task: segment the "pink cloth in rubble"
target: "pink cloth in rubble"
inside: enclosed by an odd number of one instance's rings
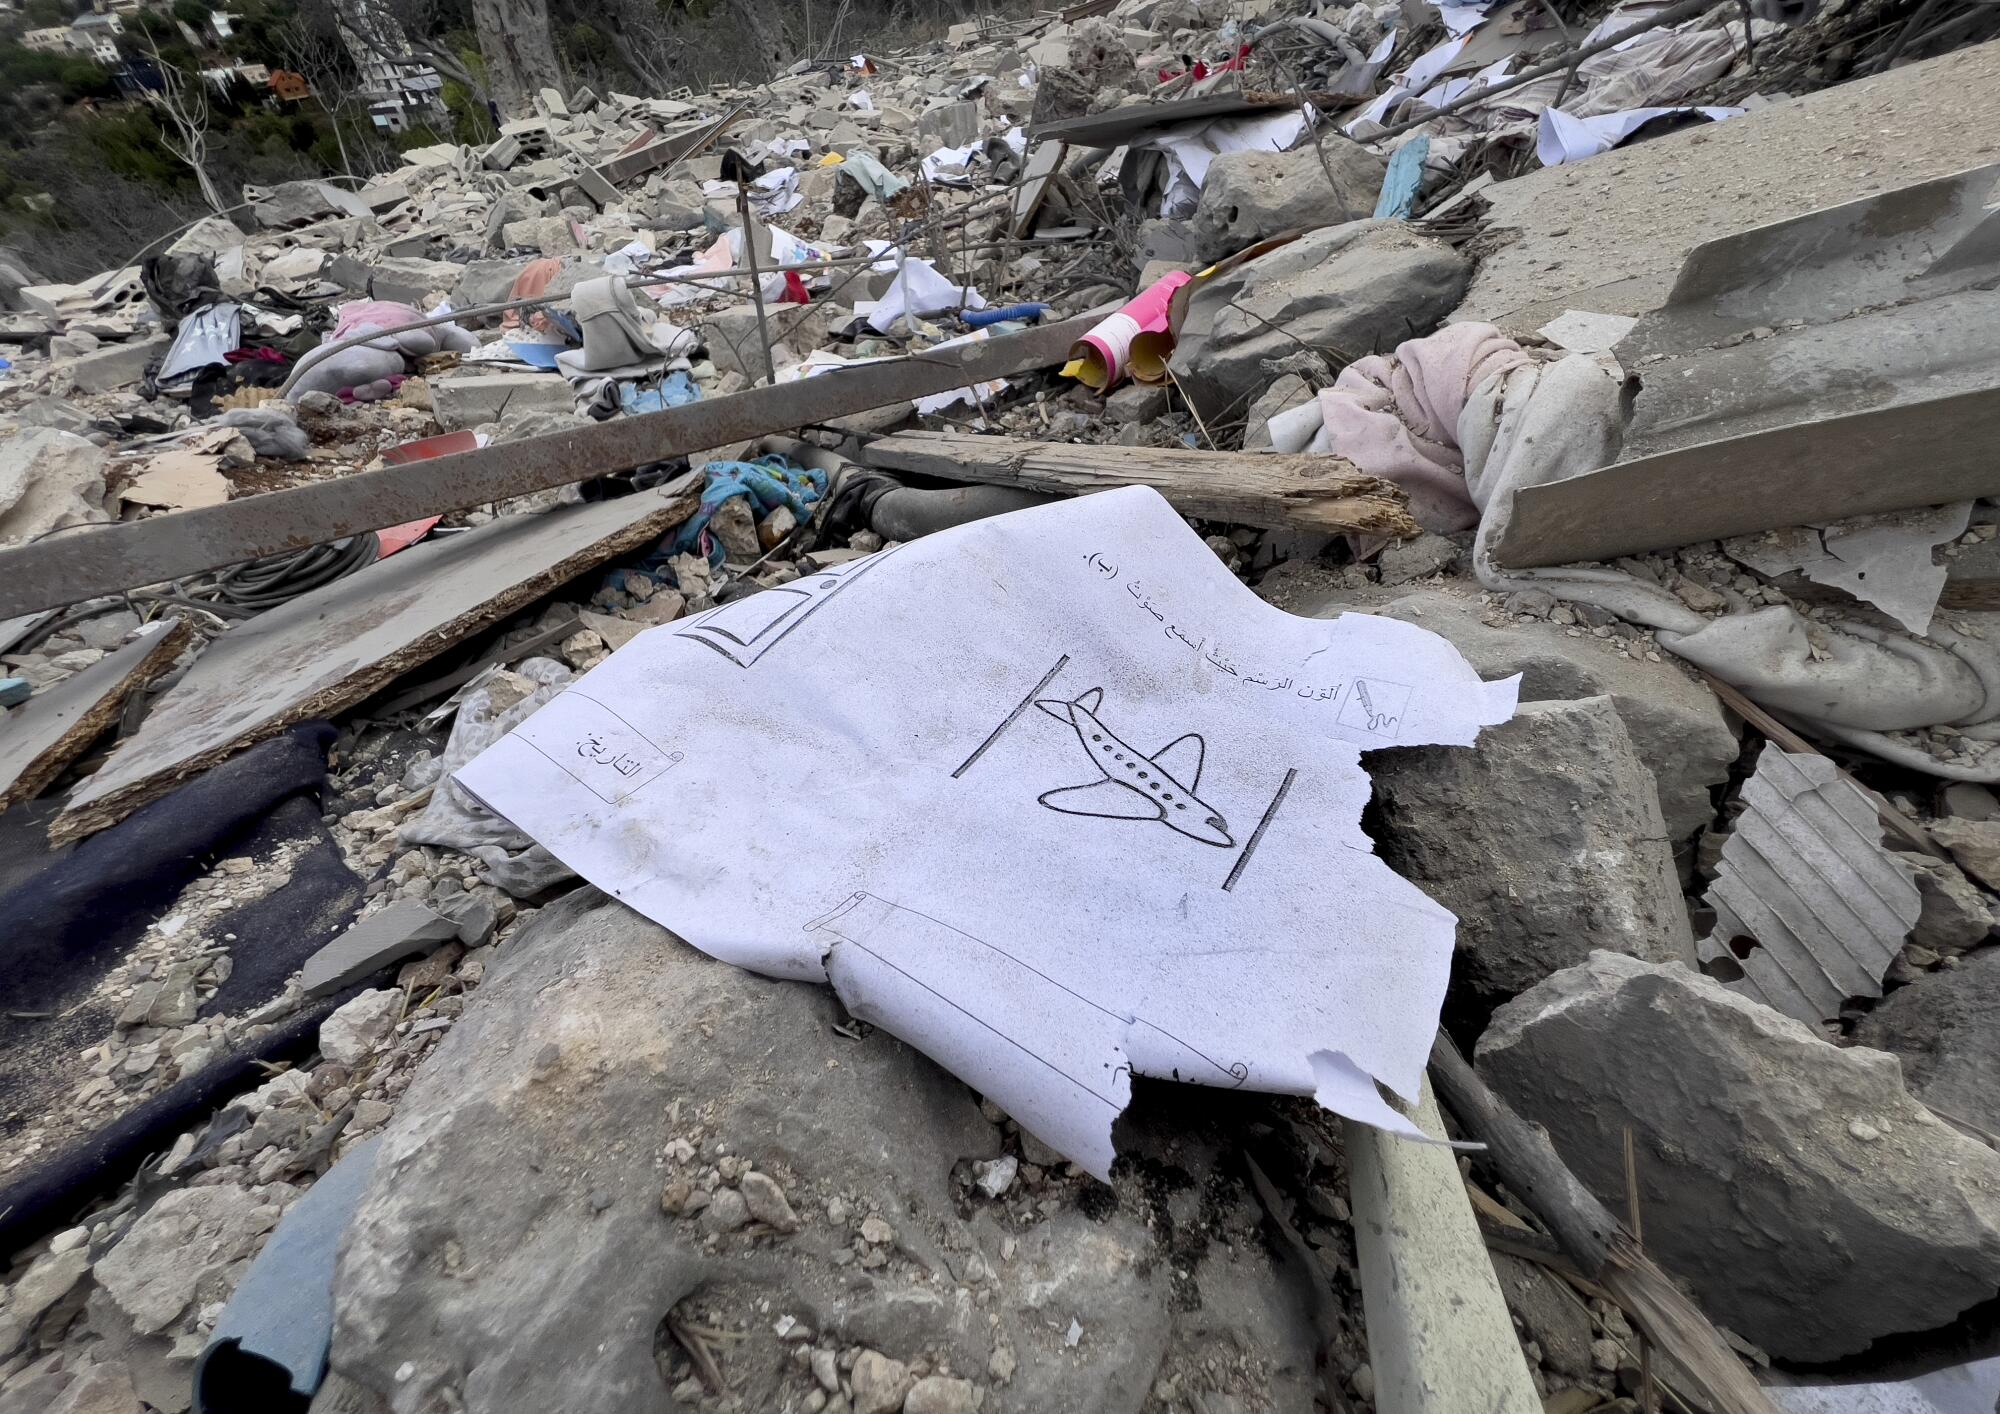
[[[1457,428],[1459,416],[1472,393],[1487,379],[1508,373],[1531,362],[1519,345],[1488,323],[1452,324],[1431,337],[1404,342],[1390,355],[1370,355],[1347,366],[1332,387],[1318,393],[1324,427],[1313,447],[1343,456],[1365,472],[1393,482],[1409,493],[1411,514],[1425,528],[1443,533],[1477,526],[1481,516],[1466,486]]]

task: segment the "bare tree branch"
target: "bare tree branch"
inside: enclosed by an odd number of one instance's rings
[[[203,199],[214,213],[222,212],[226,207],[206,168],[208,136],[211,112],[206,80],[198,75],[191,77],[164,59],[156,41],[148,32],[145,40],[163,87],[154,96],[155,105],[167,120],[168,130],[160,134],[163,146],[192,169]]]

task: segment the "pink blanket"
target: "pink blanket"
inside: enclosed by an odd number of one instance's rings
[[[1490,324],[1464,323],[1401,345],[1390,355],[1371,355],[1349,365],[1319,397],[1327,449],[1350,460],[1363,471],[1394,482],[1409,493],[1411,514],[1428,529],[1446,533],[1478,525],[1479,512],[1466,486],[1457,430],[1459,416],[1471,394],[1488,378],[1503,375],[1531,361],[1518,345]]]

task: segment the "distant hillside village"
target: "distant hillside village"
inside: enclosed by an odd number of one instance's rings
[[[162,94],[167,85],[155,55],[158,37],[137,22],[146,14],[167,18],[190,51],[216,60],[199,70],[202,79],[224,93],[236,83],[267,92],[273,104],[299,103],[313,97],[312,81],[304,74],[266,61],[276,56],[247,54],[239,15],[182,0],[170,6],[136,0],[93,0],[93,8],[68,22],[20,28],[11,41],[34,54],[83,57],[103,67],[122,97],[144,99]],[[351,96],[375,128],[388,132],[403,132],[419,121],[445,119],[442,76],[412,53],[388,54],[374,34],[365,40],[358,22],[335,25],[359,82]],[[25,25],[38,7],[25,0],[0,0],[0,10]],[[370,16],[368,28],[379,29],[379,20]]]

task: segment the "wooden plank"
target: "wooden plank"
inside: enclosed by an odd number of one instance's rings
[[[1701,675],[1725,706],[1787,752],[1803,754],[1823,755],[1816,746],[1731,685],[1704,671]],[[1949,853],[1929,835],[1928,831],[1897,808],[1886,798],[1862,784],[1849,773],[1836,765],[1840,777],[1861,792],[1875,807],[1885,827],[1918,851],[1948,860]]]
[[[1275,455],[1114,446],[1088,446],[947,433],[910,432],[875,440],[863,455],[871,465],[946,479],[1009,486],[1057,494],[1080,494],[1140,484],[1157,488],[1182,514],[1263,527],[1408,537],[1419,532],[1399,487],[1360,472],[1337,456]]]
[[[609,501],[566,506],[538,515],[510,516],[444,541],[414,546],[232,628],[212,643],[182,681],[162,697],[137,734],[122,743],[98,772],[80,786],[49,832],[58,845],[93,833],[215,763],[300,721],[331,715],[359,702],[395,677],[617,554],[651,543],[694,513],[701,479],[693,473],[662,487]]]
[[[117,719],[127,698],[170,668],[193,634],[186,619],[173,619],[160,628],[132,640],[62,682],[40,692],[0,721],[0,811],[35,796]]]
[[[1808,422],[1677,449],[1514,493],[1511,520],[1491,548],[1497,565],[1521,568],[1598,560],[1858,515],[1911,509],[2000,494],[2000,461],[1990,450],[2000,438],[2000,387]]]
[[[777,432],[786,432],[868,410],[1061,363],[1072,346],[1108,309],[1012,334],[826,372],[813,377],[637,416],[626,416],[400,466],[390,466],[231,501],[223,505],[127,523],[96,526],[0,551],[0,618],[178,578],[451,511],[475,507]]]

